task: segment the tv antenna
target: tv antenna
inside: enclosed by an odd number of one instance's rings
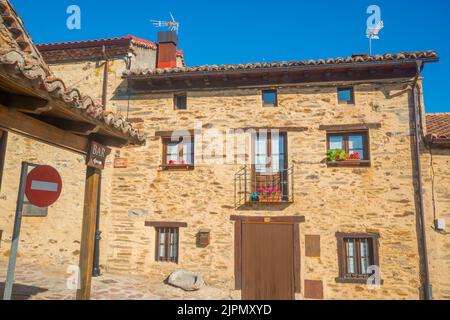
[[[384,27],[384,23],[383,21],[379,21],[375,26],[371,28],[369,26],[366,32],[366,35],[369,40],[369,50],[371,56],[372,54],[372,40],[379,40],[379,33]]]
[[[170,12],[170,16],[172,20],[173,21],[150,20],[155,27],[160,28],[168,27],[170,31],[175,31],[178,35],[180,24],[179,22],[175,20],[174,16]]]

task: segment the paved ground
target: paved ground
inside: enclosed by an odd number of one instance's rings
[[[92,295],[92,300],[206,300],[210,299],[215,300],[227,300],[231,299],[228,293],[216,288],[206,286],[196,292],[186,292],[182,290],[160,282],[152,281],[144,277],[106,274],[98,278],[93,278]],[[67,282],[68,274],[60,270],[53,267],[44,267],[37,265],[22,265],[17,265],[16,274],[16,279],[13,294],[13,299],[18,300],[74,300],[76,291],[67,289]],[[4,262],[0,262],[0,301],[2,298],[7,266]]]

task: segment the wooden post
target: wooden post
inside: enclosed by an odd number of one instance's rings
[[[98,187],[100,175],[100,170],[89,167],[87,169],[85,190],[84,207],[82,231],[80,255],[80,261],[79,265],[80,269],[80,288],[77,292],[77,300],[90,300],[93,262],[95,238],[96,218],[98,191]]]
[[[0,190],[1,190],[3,174],[4,165],[7,146],[8,137],[8,133],[9,132],[0,130]]]

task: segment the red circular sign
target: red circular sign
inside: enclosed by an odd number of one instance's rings
[[[52,167],[43,165],[35,168],[28,174],[26,184],[25,193],[30,203],[37,207],[45,208],[50,206],[56,202],[60,196],[62,189],[62,180],[58,172]]]

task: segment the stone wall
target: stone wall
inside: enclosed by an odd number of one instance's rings
[[[323,280],[325,299],[388,299],[419,299],[420,273],[416,224],[410,125],[410,92],[405,84],[400,82],[396,83],[356,84],[356,106],[337,105],[336,85],[301,86],[296,88],[279,88],[279,108],[263,108],[260,91],[256,89],[195,92],[188,92],[188,111],[174,111],[172,94],[133,95],[130,101],[130,117],[143,119],[143,127],[149,137],[146,147],[120,150],[120,157],[128,159],[128,168],[113,170],[111,209],[108,230],[108,252],[107,269],[116,272],[144,274],[162,280],[178,267],[204,273],[208,283],[232,290],[234,285],[234,230],[230,215],[283,216],[304,215],[307,222],[301,225],[301,280]],[[288,132],[289,163],[295,170],[295,201],[290,206],[241,211],[234,209],[234,175],[243,165],[199,165],[191,172],[167,172],[158,167],[162,162],[162,142],[155,132],[194,128],[194,121],[201,121],[204,128],[224,129],[254,127],[307,127],[307,132]],[[334,282],[338,274],[336,232],[380,232],[380,264],[384,283],[380,290],[369,290],[365,285],[341,284]],[[323,162],[326,150],[326,132],[318,129],[323,125],[373,123],[380,123],[382,128],[370,130],[370,147],[372,164],[370,168],[330,168]],[[180,264],[154,262],[155,237],[153,228],[145,227],[145,221],[187,222],[188,227],[180,230]],[[321,258],[304,257],[305,235],[321,235]],[[202,228],[211,228],[211,246],[197,249],[195,235]],[[142,209],[148,212],[146,216],[131,218],[127,215],[130,209]]]
[[[83,190],[85,170],[84,159],[69,152],[57,149],[29,139],[9,133],[0,202],[0,210],[1,214],[0,229],[4,230],[0,253],[0,259],[8,260],[17,199],[22,161],[26,161],[37,164],[48,164],[53,166],[60,172],[63,182],[62,194],[58,202],[49,208],[47,217],[25,217],[22,222],[19,250],[18,263],[38,263],[44,265],[50,264],[59,265],[65,269],[70,265],[77,265],[80,246],[81,232],[81,223],[83,208]]]
[[[450,149],[437,149],[423,148],[422,157],[422,161],[425,196],[426,231],[427,235],[430,275],[430,281],[433,287],[433,297],[436,299],[450,299],[450,235],[448,231],[450,222]],[[444,218],[447,224],[446,228],[447,232],[440,232],[435,229],[435,219]]]
[[[23,217],[19,248],[18,263],[37,263],[44,266],[49,265],[57,266],[65,270],[71,265],[78,265],[81,235],[86,165],[84,157],[79,155],[34,141],[15,134],[9,133],[2,186],[0,193],[0,230],[3,230],[3,237],[0,249],[0,260],[7,261],[9,253],[15,214],[21,167],[21,162],[25,161],[36,164],[44,164],[52,166],[61,174],[63,185],[60,199],[48,209],[48,215],[44,217]],[[112,164],[110,160],[103,174],[102,204],[101,209],[101,220],[104,224],[109,213],[110,193],[110,181]],[[101,245],[101,261],[106,261],[106,250],[107,242],[103,241]]]

